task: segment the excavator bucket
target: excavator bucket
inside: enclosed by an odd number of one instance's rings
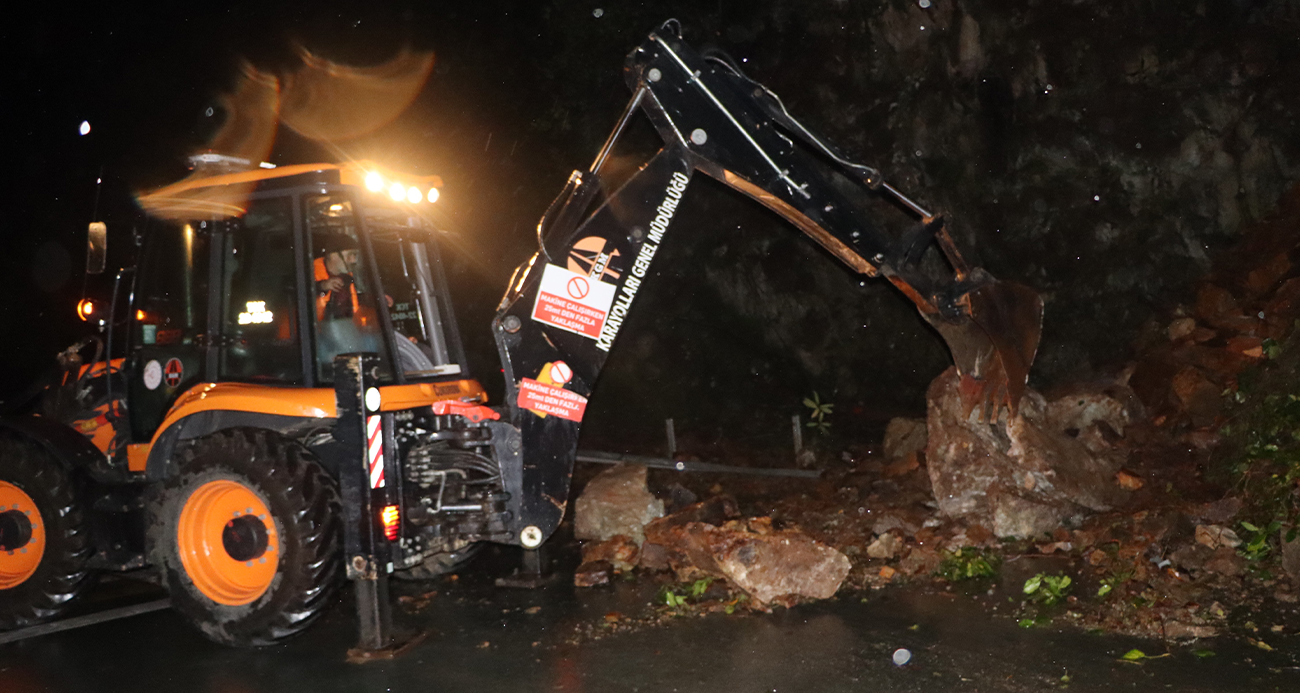
[[[991,422],[998,420],[1002,406],[1006,406],[1012,416],[1016,415],[1040,339],[1043,311],[1042,299],[1031,288],[1015,283],[990,279],[958,298],[957,304],[963,314],[953,321],[935,317],[930,320],[948,344],[960,376],[959,392],[967,418],[978,406],[979,420]]]

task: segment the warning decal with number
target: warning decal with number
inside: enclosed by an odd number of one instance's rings
[[[531,316],[533,320],[579,334],[594,340],[600,335],[616,292],[614,285],[576,273],[561,266],[546,264],[535,304]]]
[[[526,409],[543,418],[551,415],[573,421],[582,421],[587,401],[585,397],[563,387],[574,377],[571,369],[563,360],[545,363],[536,379],[525,378],[519,383],[517,403],[521,408]]]
[[[588,399],[577,393],[529,378],[523,378],[519,385],[518,406],[541,416],[551,415],[573,421],[582,421]]]

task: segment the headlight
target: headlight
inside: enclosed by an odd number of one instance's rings
[[[365,187],[372,192],[377,192],[383,188],[384,182],[382,176],[376,172],[371,172],[366,174],[365,179]]]
[[[440,198],[440,194],[437,188],[433,188],[431,187],[427,194],[427,199],[429,203],[434,203]]]

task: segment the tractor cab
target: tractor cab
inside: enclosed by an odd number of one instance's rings
[[[140,201],[152,218],[135,276],[124,365],[133,442],[149,441],[179,396],[198,383],[240,383],[275,387],[332,388],[333,361],[340,353],[377,352],[379,382],[392,385],[459,381],[465,377],[465,359],[443,273],[437,231],[428,218],[440,179],[401,177],[366,161],[339,165],[312,165],[237,172],[186,180],[146,196]]]

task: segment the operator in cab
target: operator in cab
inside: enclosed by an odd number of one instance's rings
[[[317,292],[316,303],[316,320],[351,318],[359,311],[359,304],[353,271],[358,262],[358,250],[354,248],[343,248],[336,242],[329,245],[322,256],[315,259],[313,269]]]

